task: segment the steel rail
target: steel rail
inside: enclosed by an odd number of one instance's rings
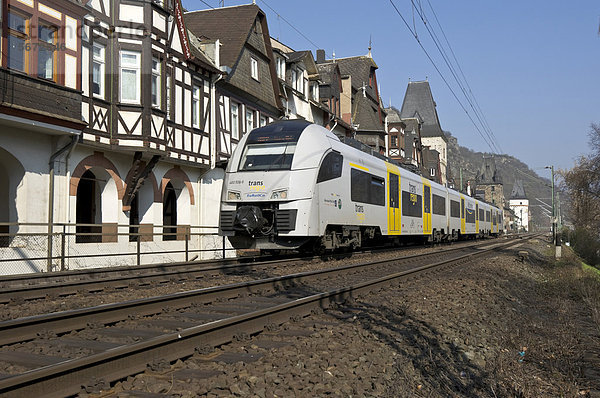
[[[400,262],[410,261],[416,258],[436,257],[463,250],[475,250],[483,245],[465,246],[433,252],[400,257],[393,260],[386,259],[357,264],[303,272],[268,278],[264,279],[198,289],[164,295],[90,307],[19,318],[0,322],[0,345],[11,344],[35,339],[41,331],[48,331],[58,334],[84,329],[88,324],[105,324],[117,322],[126,319],[134,312],[139,315],[150,315],[159,313],[167,306],[181,308],[189,306],[195,303],[208,303],[219,299],[235,297],[241,294],[254,292],[258,290],[284,288],[291,283],[295,283],[308,278],[346,272],[353,269],[387,263],[391,261]]]
[[[485,254],[497,249],[511,246],[520,243],[511,241],[499,244],[451,259],[440,261],[366,281],[350,286],[312,295],[264,309],[216,321],[160,336],[135,344],[122,346],[84,358],[69,360],[0,380],[0,395],[8,397],[39,396],[59,397],[78,393],[82,385],[99,376],[106,381],[111,382],[145,370],[147,364],[157,360],[170,362],[194,354],[197,347],[215,346],[227,343],[237,334],[243,333],[254,334],[262,331],[265,326],[271,324],[281,324],[293,316],[300,315],[304,316],[318,308],[327,308],[330,303],[341,301],[384,286],[404,277],[445,265],[461,264],[470,260],[474,257]],[[395,260],[385,260],[390,263]]]
[[[305,261],[315,259],[317,256],[292,257],[285,256],[276,259],[252,257],[229,259],[208,260],[144,265],[127,267],[97,268],[98,269],[68,271],[55,274],[23,274],[12,276],[0,277],[0,304],[5,304],[15,300],[20,301],[72,295],[82,291],[95,292],[104,290],[108,288],[125,288],[131,284],[142,285],[158,281],[169,281],[175,278],[184,279],[192,279],[195,274],[218,272],[228,273],[238,268],[256,268],[282,262]],[[448,252],[458,250],[466,246],[461,246],[442,250]],[[468,247],[484,246],[490,242],[481,242]]]

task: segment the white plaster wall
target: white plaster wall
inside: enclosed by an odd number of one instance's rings
[[[201,239],[201,246],[205,249],[215,249],[215,251],[202,252],[202,259],[221,258],[223,254],[221,250],[224,243],[226,248],[226,257],[233,257],[237,254],[233,249],[228,240],[218,236],[212,235],[218,231],[218,227],[220,210],[220,200],[224,177],[225,173],[223,169],[215,168],[205,173],[200,179],[199,183],[200,195],[200,200],[198,224],[203,227],[198,230],[204,234],[212,234],[210,235],[203,235]]]
[[[68,137],[49,136],[16,129],[5,129],[0,147],[14,156],[23,166],[23,179],[16,189],[16,210],[19,222],[47,223],[49,169],[48,164],[50,155],[69,141]],[[195,199],[194,205],[190,205],[190,195],[182,180],[173,182],[181,188],[178,200],[178,224],[212,226],[208,229],[192,228],[192,238],[188,243],[189,250],[206,249],[219,250],[199,253],[190,253],[189,259],[197,254],[203,258],[221,257],[222,238],[215,236],[199,236],[199,232],[217,233],[220,195],[224,172],[218,168],[207,172],[203,169],[182,166],[190,181]],[[73,234],[67,237],[66,254],[75,257],[66,261],[67,269],[131,265],[136,263],[136,242],[130,242],[127,235],[120,236],[117,243],[75,243],[75,227],[68,227],[65,232]],[[55,164],[55,180],[54,223],[76,223],[76,197],[70,195],[70,180],[73,172],[81,161],[94,153],[94,149],[78,144],[67,161],[63,155]],[[119,223],[119,233],[128,232],[129,214],[123,211],[115,182],[104,170],[94,167],[93,171],[98,179],[105,180],[98,183],[102,192],[102,223]],[[11,248],[0,248],[0,259],[42,257],[46,255],[47,247],[46,227],[36,227],[34,231],[42,233],[38,237],[16,239]],[[164,241],[157,235],[152,242],[141,242],[142,253],[150,251],[161,253],[154,255],[142,255],[142,263],[181,261],[185,259],[185,253],[165,253],[174,250],[184,250],[185,241]],[[162,203],[154,203],[154,192],[152,183],[148,178],[140,191],[140,222],[162,225]],[[0,274],[8,274],[45,271],[47,265],[45,260],[33,261],[22,260],[8,265],[0,262]],[[132,166],[132,155],[119,153],[103,152],[105,158],[113,163],[123,181]],[[153,171],[159,187],[163,176],[175,165],[160,161]],[[61,238],[57,236],[53,245],[54,255],[60,253]],[[79,257],[98,253],[116,254],[108,257]],[[55,259],[53,266],[58,269],[60,262]],[[155,233],[162,232],[162,228],[155,227]],[[234,255],[236,251],[230,250],[227,255]],[[56,227],[55,232],[62,232],[62,228]]]
[[[509,207],[520,220],[522,215],[522,225],[528,232],[529,220],[529,201],[526,199],[509,199]],[[519,220],[515,220],[516,225],[520,227],[521,223]]]

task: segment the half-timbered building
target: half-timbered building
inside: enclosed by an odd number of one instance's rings
[[[266,17],[265,13],[255,4],[189,12],[185,14],[185,21],[188,28],[202,42],[219,42],[220,48],[217,64],[225,74],[216,84],[216,156],[218,162],[226,162],[243,134],[250,132],[253,128],[265,125],[282,117],[282,107],[276,70]]]
[[[0,2],[0,237],[0,259],[15,254],[34,257],[48,248],[46,239],[29,235],[15,236],[16,232],[30,234],[52,232],[46,228],[57,216],[65,211],[65,202],[60,200],[61,187],[66,187],[66,171],[64,165],[64,157],[76,142],[86,124],[81,119],[82,96],[80,91],[82,86],[80,67],[82,61],[80,31],[85,10],[84,3],[73,0],[5,0]],[[46,263],[30,261],[1,271],[3,273],[14,273],[46,269]]]
[[[92,245],[88,250],[110,250],[109,246],[119,247],[140,240],[148,247],[173,247],[183,240],[190,240],[191,226],[211,223],[210,214],[202,206],[217,194],[210,175],[213,145],[210,132],[213,124],[214,82],[221,74],[211,59],[197,46],[197,40],[186,30],[180,0],[161,0],[144,2],[125,0],[90,0],[83,28],[82,67],[84,78],[82,82],[83,100],[80,113],[88,126],[72,156],[69,194],[70,200],[69,221],[76,223],[77,243]],[[202,247],[199,237],[191,243]],[[208,180],[206,190],[201,186]]]

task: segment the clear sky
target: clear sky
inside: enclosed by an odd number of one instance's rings
[[[600,123],[600,2],[596,0],[519,0],[490,1],[472,0],[411,0],[420,8],[452,58],[432,11],[434,10],[478,104],[502,152],[517,157],[543,176],[549,176],[542,166],[553,165],[557,168],[570,168],[578,155],[588,152],[587,135],[592,122]],[[458,138],[460,144],[475,150],[492,152],[400,17],[389,0],[370,1],[358,0],[257,0],[257,4],[266,13],[271,36],[297,50],[323,48],[329,59],[334,52],[337,58],[367,54],[370,37],[372,41],[372,55],[378,66],[377,77],[382,98],[386,106],[401,107],[408,81],[429,79],[442,127]],[[483,134],[484,130],[442,58],[410,0],[392,0],[398,10],[417,33],[423,45]],[[190,11],[220,6],[219,0],[183,0],[183,6]],[[225,6],[248,4],[248,1],[224,0]]]

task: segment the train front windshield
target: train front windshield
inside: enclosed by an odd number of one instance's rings
[[[240,163],[239,171],[258,171],[281,170],[290,170],[294,154],[296,147],[296,143],[288,143],[248,144],[247,144],[242,155]]]

